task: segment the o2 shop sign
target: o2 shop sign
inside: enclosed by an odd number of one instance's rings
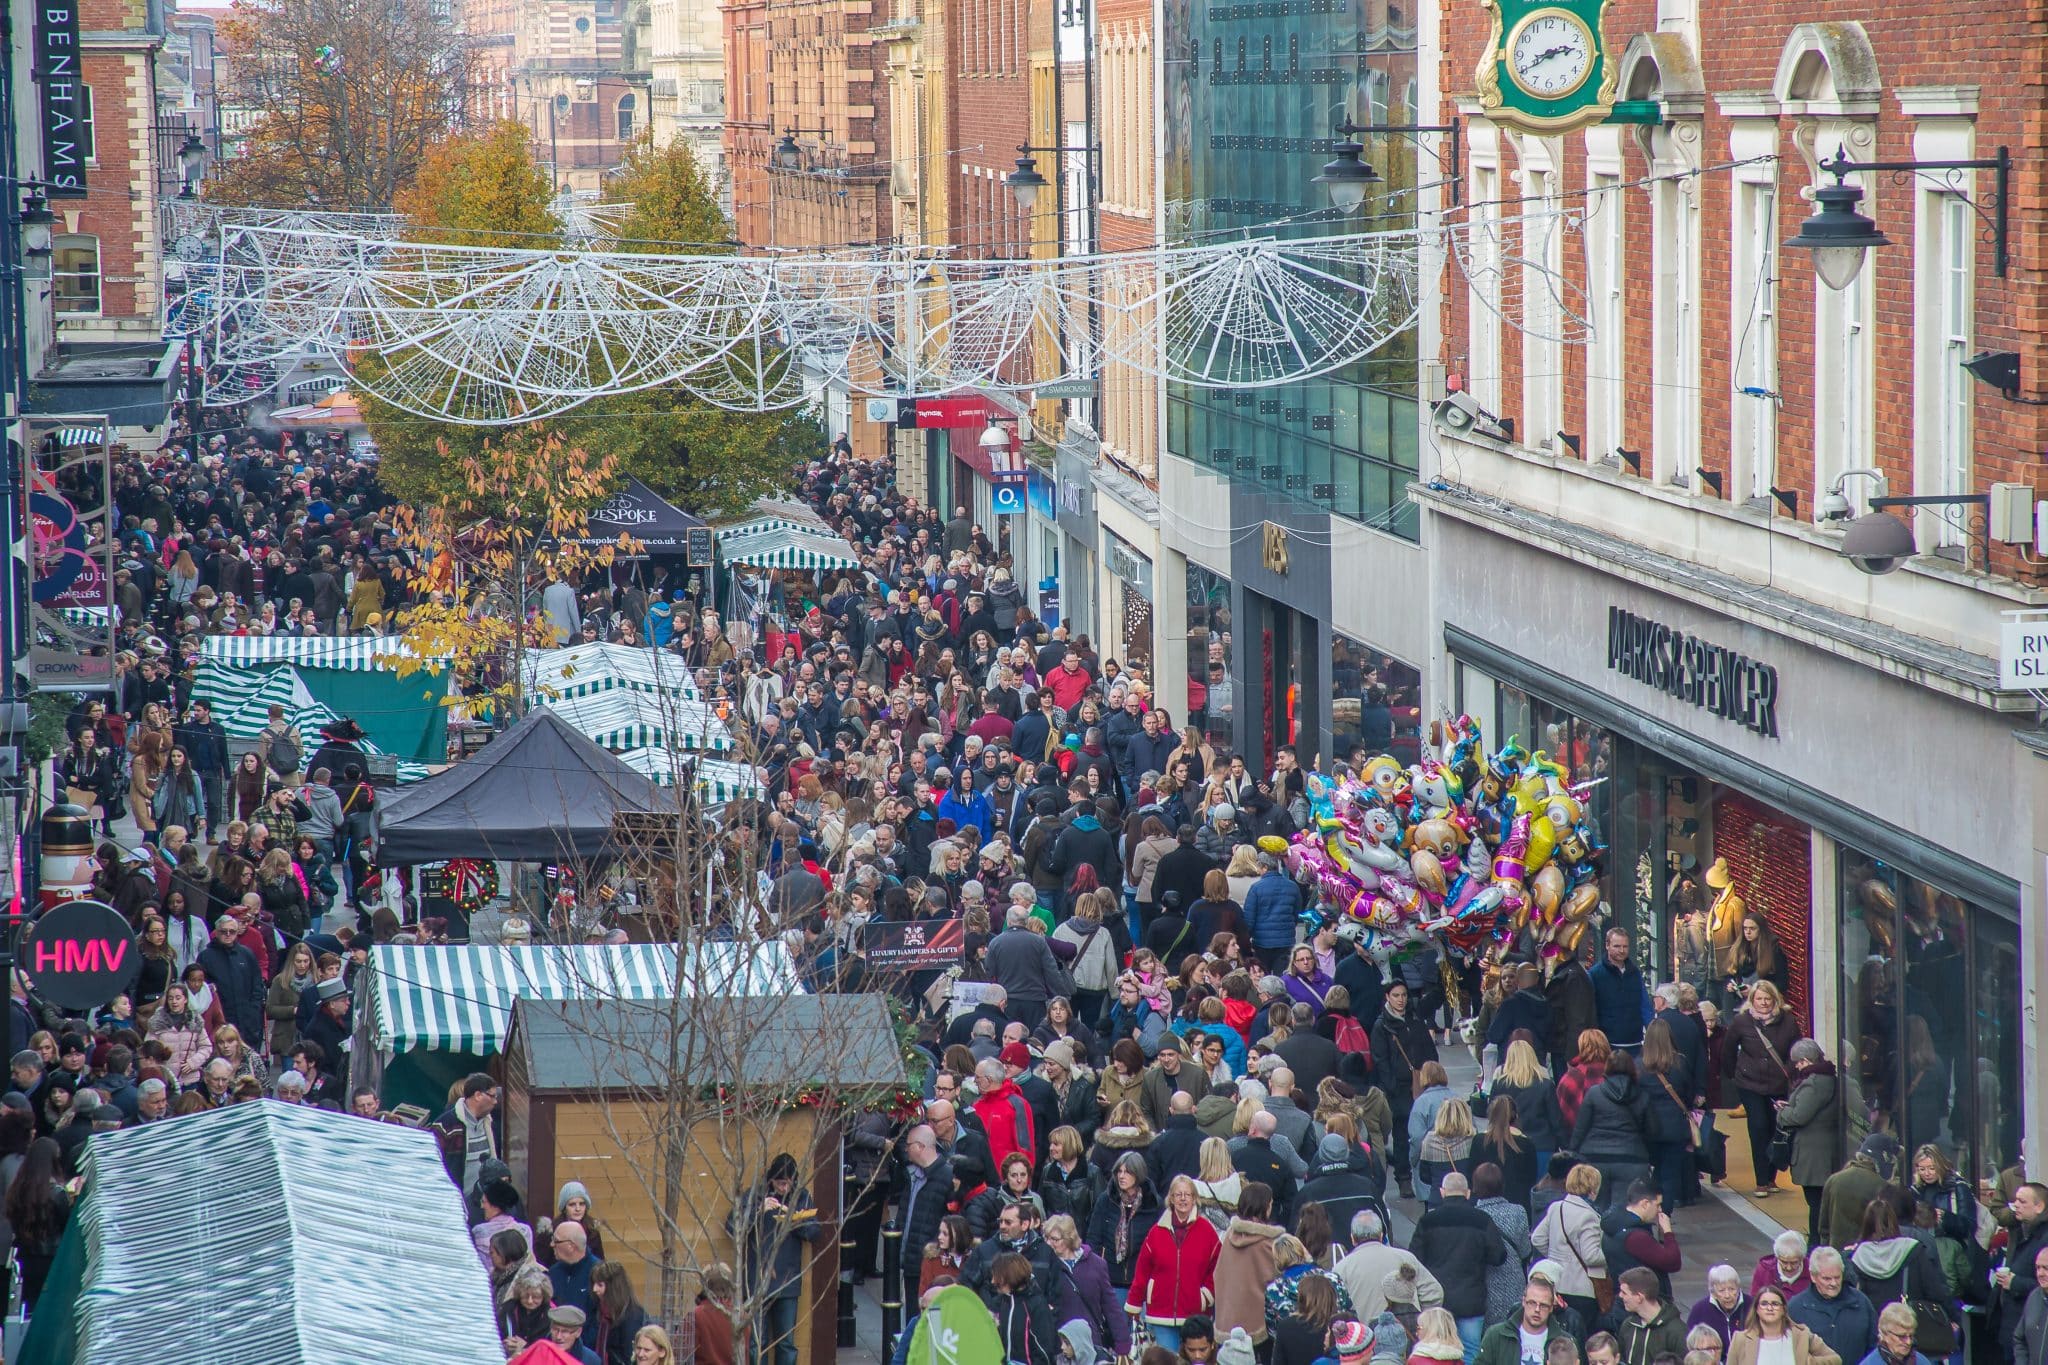
[[[131,988],[140,972],[140,950],[127,920],[105,903],[81,899],[52,907],[25,932],[16,961],[36,993],[59,1008],[82,1011],[98,1008]]]

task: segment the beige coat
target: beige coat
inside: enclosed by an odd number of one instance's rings
[[[1802,1324],[1792,1323],[1788,1327],[1792,1337],[1794,1365],[1842,1365],[1841,1358],[1828,1348],[1827,1344]],[[1757,1365],[1760,1341],[1759,1334],[1754,1330],[1744,1330],[1733,1337],[1724,1365]]]

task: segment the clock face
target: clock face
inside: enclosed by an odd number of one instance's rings
[[[1594,65],[1595,45],[1591,31],[1579,17],[1563,10],[1543,9],[1531,13],[1516,27],[1509,40],[1505,65],[1512,80],[1524,91],[1537,99],[1556,100],[1569,96],[1586,81]]]

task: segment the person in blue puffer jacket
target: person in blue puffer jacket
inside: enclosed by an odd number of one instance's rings
[[[1260,852],[1257,857],[1260,875],[1245,896],[1241,911],[1252,933],[1254,947],[1266,972],[1277,977],[1286,971],[1296,936],[1296,927],[1302,908],[1302,895],[1300,886],[1280,871],[1277,860],[1270,853]]]

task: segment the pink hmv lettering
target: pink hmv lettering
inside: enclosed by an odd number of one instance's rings
[[[33,945],[32,963],[34,972],[91,972],[119,970],[131,943],[125,940],[90,939],[83,942],[74,941],[38,942]]]

